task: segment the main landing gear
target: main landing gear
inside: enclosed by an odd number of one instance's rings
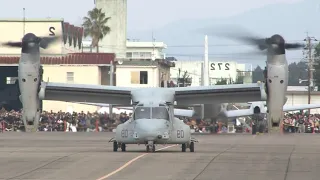
[[[188,145],[188,143],[182,144],[181,148],[182,150],[182,152],[186,152],[186,149],[189,148],[190,150],[190,152],[194,152],[194,142],[190,142]]]
[[[120,147],[121,149],[121,151],[124,152],[126,151],[126,144],[122,143],[118,143],[114,138],[113,138],[108,141],[113,143],[113,151],[116,152],[117,152]]]
[[[126,151],[126,145],[123,143],[118,143],[117,141],[113,141],[113,150],[114,152],[118,151],[119,148],[121,148],[121,151],[124,152]]]
[[[190,150],[190,152],[194,152],[195,142],[199,142],[195,139],[193,137],[190,142],[190,143],[181,144],[183,145],[181,146],[182,152],[186,152],[186,149],[189,148]]]

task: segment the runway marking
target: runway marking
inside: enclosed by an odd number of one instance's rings
[[[110,173],[104,176],[97,179],[95,180],[102,180],[106,179],[111,176],[119,172],[127,167],[134,162],[143,157],[146,155],[150,154],[152,153],[145,153],[143,154],[138,156],[133,159],[132,159],[117,169]],[[172,146],[167,146],[163,148],[161,148],[155,151],[159,151],[169,148],[176,146],[178,145],[170,145]]]

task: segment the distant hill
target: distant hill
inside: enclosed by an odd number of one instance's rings
[[[309,35],[320,38],[320,25],[318,22],[320,16],[319,1],[315,0],[307,0],[302,2],[291,4],[271,5],[249,11],[233,17],[218,19],[185,19],[171,23],[161,28],[154,31],[154,36],[156,40],[165,42],[168,46],[167,52],[168,56],[175,56],[179,60],[196,60],[203,59],[203,47],[201,47],[204,43],[204,34],[198,33],[196,30],[200,28],[210,28],[221,27],[221,25],[239,25],[256,34],[265,37],[275,34],[280,34],[288,41],[298,41],[302,42],[306,35],[306,31],[309,31]],[[247,54],[254,49],[248,46],[239,46],[244,43],[240,42],[236,42],[226,39],[209,36],[209,48],[210,60],[236,60],[237,62],[258,64],[264,66],[265,57],[261,56],[254,56]],[[128,38],[133,38],[143,40],[151,41],[151,30],[147,31],[131,31],[129,26]],[[291,51],[287,53],[289,62],[300,61],[302,57],[302,50],[298,50],[296,51]],[[190,45],[197,45],[200,47],[178,47],[181,45],[187,46]],[[240,56],[239,53],[245,53]]]

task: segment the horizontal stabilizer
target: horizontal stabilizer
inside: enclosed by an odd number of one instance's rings
[[[253,115],[253,111],[250,109],[242,109],[240,110],[234,110],[226,111],[224,112],[225,116],[229,118],[240,117],[248,116]]]

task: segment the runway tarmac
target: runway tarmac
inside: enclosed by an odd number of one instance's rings
[[[201,180],[283,180],[319,179],[320,171],[320,135],[312,134],[268,135],[255,136],[251,135],[219,135],[195,136],[200,142],[196,144],[194,153],[188,152],[182,153],[180,146],[170,147],[154,153],[145,153],[145,145],[128,145],[127,152],[112,152],[112,143],[107,143],[114,133],[58,133],[54,132],[20,133],[8,132],[0,134],[0,180],[15,180],[20,179],[29,180],[46,180],[50,179],[65,180],[101,180],[105,179],[120,180],[190,180],[194,179]],[[157,149],[164,148],[164,146],[157,146]]]

